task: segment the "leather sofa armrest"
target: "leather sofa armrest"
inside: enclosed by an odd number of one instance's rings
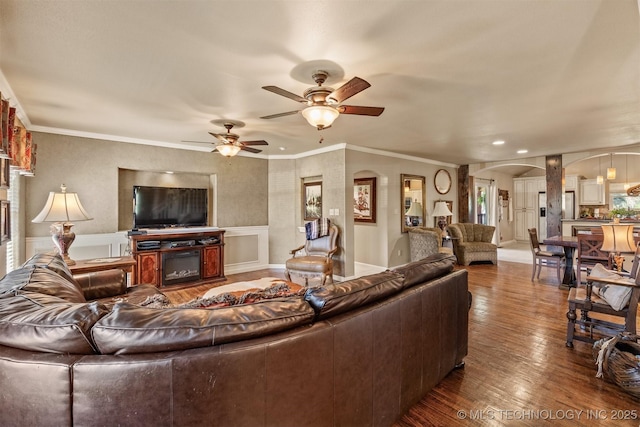
[[[74,275],[74,279],[79,283],[81,287],[86,300],[91,300],[116,296],[125,294],[127,289],[127,275],[122,269],[111,269],[102,271]]]

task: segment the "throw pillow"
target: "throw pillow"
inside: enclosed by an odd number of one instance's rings
[[[321,237],[327,236],[329,233],[330,224],[330,220],[326,218],[321,218],[319,219],[315,219],[306,223],[305,225],[306,239],[309,240],[314,240]]]
[[[595,294],[608,303],[613,309],[618,311],[623,309],[628,305],[632,292],[632,288],[627,286],[607,284],[602,282],[594,281],[593,284],[593,293]],[[621,281],[632,283],[631,279],[622,277],[614,272],[607,270],[602,264],[596,264],[589,275],[591,278]]]
[[[307,240],[314,240],[318,238],[319,237],[318,232],[318,221],[319,220],[315,219],[308,222],[304,225],[304,229],[306,233]]]

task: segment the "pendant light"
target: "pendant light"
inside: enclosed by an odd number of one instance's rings
[[[616,178],[616,168],[613,167],[612,162],[612,152],[610,155],[610,168],[607,169],[607,180],[615,180]]]
[[[630,187],[629,181],[628,178],[628,155],[625,155],[625,180],[624,189],[625,191],[629,189]]]
[[[599,161],[598,175],[597,176],[596,180],[599,185],[604,183],[604,178],[602,174],[601,173],[601,157],[598,157]]]

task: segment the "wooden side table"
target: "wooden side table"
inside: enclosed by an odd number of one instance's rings
[[[85,260],[77,260],[75,265],[68,266],[73,275],[78,274],[88,273],[113,269],[120,269],[129,274],[128,277],[128,283],[130,287],[133,283],[134,285],[136,260],[131,256],[120,256],[122,257],[100,258]]]

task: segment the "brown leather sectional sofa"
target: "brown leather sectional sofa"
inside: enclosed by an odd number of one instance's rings
[[[38,255],[0,280],[0,412],[2,425],[79,426],[107,425],[202,426],[389,426],[462,362],[467,353],[469,296],[466,270],[454,271],[451,259],[439,254],[397,269],[319,288],[310,288],[303,297],[269,300],[247,305],[210,309],[149,309],[135,303],[159,291],[147,285],[126,289],[121,272],[108,272],[111,278],[98,273],[75,280],[59,256]],[[110,306],[91,299],[121,293],[125,301]]]

